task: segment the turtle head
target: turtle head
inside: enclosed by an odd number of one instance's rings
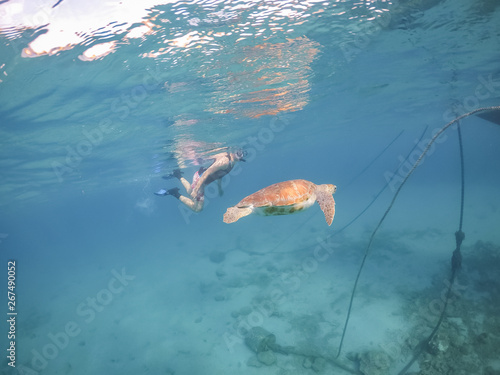
[[[325,184],[327,191],[331,193],[332,194],[334,194],[335,193],[337,188],[336,185],[330,184]]]

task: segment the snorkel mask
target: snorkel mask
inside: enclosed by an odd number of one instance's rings
[[[242,149],[238,149],[235,153],[236,157],[237,160],[245,162],[247,161],[244,159],[247,155],[247,151],[246,151]]]

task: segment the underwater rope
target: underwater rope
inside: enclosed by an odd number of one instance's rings
[[[396,191],[389,205],[371,235],[363,257],[352,289],[350,301],[344,326],[336,358],[340,356],[351,313],[353,302],[359,279],[367,257],[375,236],[393,206],[395,201],[406,182],[420,163],[432,145],[441,134],[448,128],[462,119],[480,112],[500,110],[500,106],[487,107],[479,108],[464,114],[456,118],[445,125],[433,136],[426,146],[421,154],[405,177]],[[456,271],[461,266],[461,260],[460,247],[465,235],[461,230],[463,211],[461,211],[460,229],[455,233],[456,239],[457,247],[453,253],[452,262],[452,283],[455,277]],[[451,282],[443,310],[444,311],[451,292]],[[415,356],[413,360],[414,361],[419,356]],[[463,192],[462,194],[462,205],[463,203]],[[402,370],[406,372],[406,367]],[[443,320],[441,316],[440,321]],[[460,141],[461,143],[461,134]],[[463,185],[463,176],[462,183]],[[438,327],[437,325],[436,332]]]
[[[461,267],[462,256],[460,250],[462,242],[465,237],[464,233],[462,230],[464,206],[465,176],[464,169],[463,145],[460,126],[460,122],[458,120],[457,125],[460,155],[461,175],[461,192],[460,209],[459,230],[455,233],[456,243],[456,247],[453,253],[451,261],[451,268],[452,272],[443,307],[438,320],[434,328],[428,337],[424,339],[416,346],[416,350],[412,358],[398,374],[399,375],[404,375],[408,369],[409,369],[422,353],[425,348],[429,346],[432,340],[439,329],[444,318],[447,306],[450,299],[452,289],[455,281],[456,273]]]
[[[370,203],[357,215],[350,221],[341,228],[332,234],[332,236],[340,233],[344,230],[351,225],[371,207],[375,202],[378,198],[385,190],[389,185],[390,181],[388,181],[382,188],[374,197]],[[426,126],[423,131],[419,139],[415,144],[413,148],[411,149],[406,157],[401,163],[400,165],[402,165],[409,157],[414,150],[418,145],[423,138],[428,127],[429,126]],[[398,167],[394,173],[396,173],[399,168],[399,165]]]
[[[386,189],[390,182],[387,182],[385,186],[379,191],[371,202],[356,216],[352,220],[339,230],[334,233],[337,234],[345,229],[357,220],[360,216],[366,212],[371,205],[376,201],[381,193]],[[403,134],[404,130],[403,130],[373,159],[370,163],[349,182],[346,186],[350,184],[367,170],[373,163],[376,160],[383,154],[384,154],[391,145]],[[280,247],[296,233],[298,233],[300,228],[312,219],[316,214],[312,214],[308,219],[303,222],[293,231],[276,245],[269,251],[266,253],[274,253]],[[418,144],[423,137],[427,128],[426,126],[419,140],[410,153],[411,153]],[[265,254],[259,253],[251,253],[258,255],[263,255]],[[408,154],[407,158],[410,156]]]
[[[404,130],[402,130],[383,150],[374,158],[373,158],[369,164],[354,177],[344,186],[347,187],[350,185],[370,167],[388,148],[403,134]]]
[[[463,220],[464,200],[464,185],[465,181],[464,172],[464,166],[463,145],[461,131],[460,123],[458,120],[457,125],[459,144],[460,155],[461,173],[461,207],[460,214],[459,227],[459,231],[463,230],[462,229]]]

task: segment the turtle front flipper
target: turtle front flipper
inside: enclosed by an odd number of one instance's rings
[[[249,215],[253,212],[252,208],[248,207],[240,207],[234,206],[229,208],[228,208],[226,212],[223,217],[223,221],[226,223],[231,223],[235,222],[241,218],[245,216]]]
[[[320,206],[320,207],[324,213],[326,221],[329,226],[332,224],[334,218],[335,212],[335,203],[334,199],[332,195],[336,189],[335,185],[324,184],[317,186],[315,194],[316,194],[316,200]]]

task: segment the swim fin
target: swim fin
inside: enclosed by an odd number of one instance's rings
[[[162,189],[154,193],[155,195],[162,196],[171,195],[176,198],[179,198],[180,196],[179,188],[175,187],[168,190]]]
[[[164,179],[170,179],[175,178],[179,179],[183,174],[183,173],[180,169],[176,169],[171,173],[167,175],[161,177]]]
[[[161,189],[158,191],[153,193],[156,195],[161,196],[163,196],[168,195],[166,190],[165,189]]]

